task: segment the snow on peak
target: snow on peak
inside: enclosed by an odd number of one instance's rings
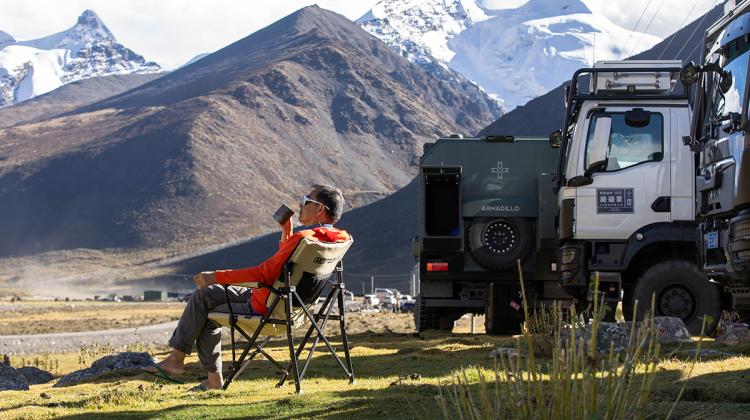
[[[18,44],[46,50],[59,48],[63,48],[72,50],[74,54],[87,45],[93,42],[110,42],[115,43],[116,41],[113,35],[93,10],[86,10],[79,16],[75,25],[68,29],[49,36],[33,40],[19,42]]]
[[[114,36],[93,10],[85,10],[78,18],[76,24],[67,30],[34,40],[18,41],[6,33],[0,31],[0,107],[15,104],[52,90],[69,82],[99,76],[133,73],[152,73],[161,71],[159,65],[153,62],[148,62],[141,56],[117,42]]]
[[[570,77],[575,70],[592,64],[594,60],[610,60],[633,55],[658,43],[660,39],[650,35],[632,32],[616,25],[603,15],[595,14],[580,0],[532,0],[522,3],[516,2],[514,7],[497,10],[483,8],[484,0],[382,0],[357,21],[364,29],[379,38],[413,62],[430,70],[437,65],[457,71],[476,83],[501,103],[506,110],[525,103],[557,86]],[[627,43],[627,51],[621,50]]]
[[[488,18],[483,9],[478,6],[474,0],[383,0],[378,3],[366,14],[357,21],[365,30],[380,38],[392,47],[399,46],[398,50],[404,56],[415,62],[423,61],[429,64],[433,61],[431,57],[437,58],[440,63],[445,63],[453,57],[453,53],[447,46],[448,39],[460,33],[468,27]]]

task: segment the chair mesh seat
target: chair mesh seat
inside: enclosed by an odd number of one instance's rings
[[[238,315],[235,326],[241,328],[246,331],[255,331],[261,323],[262,316],[258,315],[247,316],[245,315]],[[272,324],[266,323],[260,333],[261,336],[277,336],[286,335],[286,325]],[[230,322],[230,314],[223,312],[210,312],[208,318],[218,323],[227,328],[231,327]]]

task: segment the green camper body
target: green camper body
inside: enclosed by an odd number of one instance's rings
[[[501,316],[508,321],[517,318],[516,313],[502,314],[507,309],[517,307],[518,274],[515,261],[520,258],[531,298],[544,299],[551,295],[560,298],[557,276],[551,269],[556,261],[554,219],[558,211],[553,180],[558,151],[550,147],[547,138],[496,138],[444,138],[426,146],[420,162],[420,195],[419,236],[415,242],[415,255],[420,260],[420,306],[424,323],[419,329],[434,328],[451,323],[454,319],[467,312],[478,313],[493,311],[496,319]],[[507,332],[503,326],[486,325],[495,332]],[[514,246],[521,246],[521,253],[503,252]],[[504,241],[510,236],[510,246]]]

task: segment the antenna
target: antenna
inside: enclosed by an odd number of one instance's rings
[[[596,50],[596,34],[594,31],[593,35],[593,39],[592,58],[592,67],[594,66],[596,62],[595,58]]]

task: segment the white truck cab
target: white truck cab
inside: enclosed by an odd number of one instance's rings
[[[592,299],[593,277],[600,276],[601,290],[613,305],[622,295],[625,318],[631,318],[636,299],[641,315],[650,305],[651,295],[656,294],[657,314],[681,317],[693,333],[699,332],[704,314],[718,320],[722,304],[721,291],[704,276],[697,265],[695,195],[694,182],[695,162],[693,153],[683,145],[682,137],[689,134],[691,117],[687,93],[678,81],[681,61],[604,61],[575,73],[567,92],[565,127],[551,136],[550,143],[562,147],[557,169],[558,200],[560,211],[557,224],[560,243],[560,268],[562,286],[581,303]]]

